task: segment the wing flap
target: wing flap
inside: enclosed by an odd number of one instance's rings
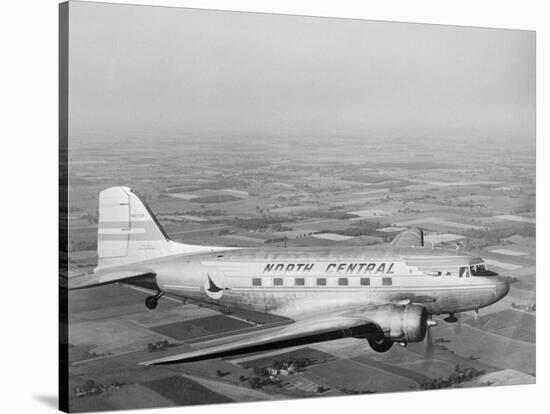
[[[159,365],[188,362],[193,362],[208,359],[224,357],[301,345],[354,336],[363,336],[376,333],[378,328],[369,320],[354,316],[331,316],[297,322],[281,327],[270,329],[265,332],[243,339],[205,348],[140,363],[140,365]]]

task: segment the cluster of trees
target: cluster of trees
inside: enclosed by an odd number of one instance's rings
[[[318,233],[333,233],[348,236],[354,237],[361,236],[372,236],[385,238],[389,236],[387,234],[376,230],[380,227],[380,223],[366,220],[355,221],[353,227],[348,228],[339,230],[329,230],[323,229]]]
[[[271,238],[264,241],[264,243],[283,243],[287,241],[288,241],[288,237],[284,236],[286,237],[281,237]]]
[[[454,372],[450,374],[447,378],[440,378],[429,380],[425,380],[420,384],[421,388],[426,390],[431,389],[437,389],[448,388],[453,387],[465,382],[470,381],[486,373],[485,371],[476,369],[471,367],[462,369],[459,365],[456,365]]]
[[[443,338],[435,338],[432,340],[432,344],[437,347],[443,350],[449,350],[449,348],[443,344],[452,342],[450,340]]]
[[[376,392],[377,391],[367,390],[356,390],[347,388],[344,388],[340,389],[340,391],[345,394],[351,395],[362,394],[371,394]]]
[[[240,383],[246,383],[250,388],[255,389],[259,389],[266,385],[271,385],[282,386],[281,380],[274,381],[267,377],[257,377],[259,376],[246,377],[242,374],[239,378]]]
[[[484,241],[484,245],[491,245],[500,243],[501,239],[505,239],[512,236],[517,235],[525,237],[535,237],[536,233],[535,227],[533,225],[521,223],[508,223],[506,228],[476,229],[469,229],[463,234],[471,239],[480,239]]]
[[[416,214],[421,213],[421,211],[416,209],[412,209],[408,207],[406,207],[406,208],[398,210],[398,213],[403,214]]]
[[[312,194],[326,193],[327,192],[332,193],[336,193],[340,192],[344,190],[342,187],[334,185],[326,187],[320,185],[316,186],[316,187],[310,184],[296,184],[295,187],[296,189]]]
[[[294,229],[291,227],[285,226],[281,223],[274,223],[276,224],[272,224],[270,230],[274,232],[291,231]]]
[[[355,214],[352,214],[344,212],[331,210],[328,211],[324,210],[312,210],[305,212],[301,213],[301,216],[306,217],[313,218],[334,219],[341,220],[345,220],[353,218],[359,218],[359,216]]]
[[[277,370],[284,369],[293,366],[296,371],[300,371],[309,366],[314,362],[311,359],[306,357],[300,357],[295,359],[291,359],[277,360],[273,362],[272,367]]]
[[[271,226],[277,224],[281,224],[292,220],[292,219],[274,216],[262,216],[264,217],[244,218],[236,218],[228,223],[233,226],[241,229],[250,230],[254,231],[265,230]]]
[[[486,205],[481,203],[475,202],[472,200],[464,200],[462,201],[461,201],[454,203],[454,206],[458,207],[475,208],[473,207],[487,208],[487,206]],[[451,204],[452,206],[452,203],[448,203]]]
[[[511,305],[513,308],[522,310],[530,312],[535,312],[536,310],[536,303],[530,303],[525,305],[517,304],[514,302],[512,302]]]
[[[75,388],[74,390],[77,397],[82,397],[87,395],[98,394],[102,393],[106,391],[111,391],[119,389],[123,384],[117,382],[108,384],[96,384],[92,379],[86,381],[84,385]]]
[[[222,216],[226,214],[227,213],[223,210],[217,209],[211,209],[207,210],[193,210],[189,211],[177,212],[173,213],[173,215],[182,215],[201,216],[209,217],[214,216]]]
[[[431,201],[436,199],[436,197],[430,194],[424,194],[422,195],[418,195],[416,196],[412,195],[409,197],[404,198],[400,201],[405,202],[414,202]]]
[[[275,360],[270,367],[255,366],[253,369],[254,376],[246,377],[242,374],[239,378],[240,383],[247,383],[252,389],[258,389],[266,385],[271,385],[282,386],[282,382],[278,375],[282,370],[287,370],[289,373],[294,372],[298,372],[302,370],[313,363],[312,359],[305,357],[301,357],[293,359]],[[317,392],[321,393],[329,390],[328,388],[318,387]],[[274,373],[275,370],[277,374]]]
[[[164,341],[158,341],[154,343],[148,343],[146,348],[148,352],[152,352],[159,351],[163,350],[169,347],[170,343],[166,340],[162,340]]]

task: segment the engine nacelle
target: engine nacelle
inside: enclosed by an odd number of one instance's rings
[[[381,305],[367,313],[367,317],[379,326],[384,336],[392,341],[407,342],[419,342],[423,340],[426,334],[428,327],[428,312],[424,306],[412,304],[406,305]]]

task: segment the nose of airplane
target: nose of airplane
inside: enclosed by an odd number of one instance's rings
[[[503,277],[498,275],[497,279],[496,288],[496,293],[497,301],[501,299],[505,296],[506,296],[509,291],[510,287],[509,282]]]

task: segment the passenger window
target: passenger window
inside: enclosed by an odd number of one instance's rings
[[[273,285],[276,286],[282,286],[283,284],[283,279],[281,278],[274,278],[273,281]]]
[[[317,286],[326,286],[326,278],[318,278],[317,281]]]
[[[295,281],[295,285],[298,286],[303,286],[305,285],[305,281],[304,278],[296,278]]]
[[[388,277],[384,277],[382,280],[383,285],[386,286],[391,286],[392,284],[392,278]]]
[[[262,279],[260,278],[253,278],[252,281],[252,285],[255,286],[261,286],[262,284]]]
[[[338,285],[341,286],[347,286],[348,284],[348,279],[346,278],[339,278],[338,281]]]
[[[360,285],[363,286],[370,286],[370,278],[360,278]]]

